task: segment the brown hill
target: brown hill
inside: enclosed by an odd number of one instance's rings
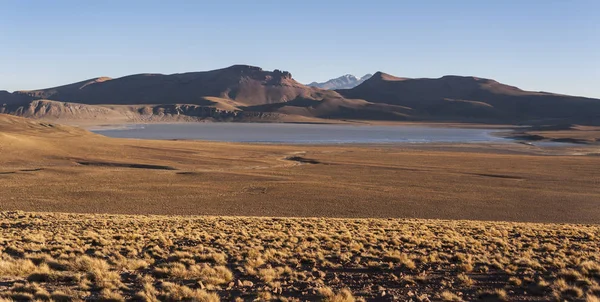
[[[4,114],[0,114],[0,138],[0,142],[5,142],[4,140],[8,138],[14,138],[15,135],[24,135],[31,137],[41,136],[45,138],[56,136],[66,136],[66,137],[82,135],[96,135],[80,128],[57,124],[48,123],[20,117]]]
[[[273,112],[290,115],[307,116],[326,119],[390,120],[405,120],[409,118],[410,114],[410,108],[394,105],[373,103],[358,99],[333,98],[329,98],[321,101],[315,100],[298,100],[282,103],[267,104],[248,107],[243,109],[255,112]]]
[[[424,120],[440,120],[463,121],[478,120],[495,121],[507,123],[530,122],[540,122],[577,121],[587,123],[593,123],[600,115],[600,100],[541,92],[526,91],[488,79],[474,77],[454,76],[446,76],[436,79],[420,79],[398,78],[378,71],[373,77],[353,89],[337,91],[343,96],[349,98],[363,99],[373,103],[382,103],[412,108],[412,118]]]
[[[197,72],[167,75],[159,74],[141,74],[128,76],[116,79],[104,78],[98,78],[63,86],[38,90],[17,92],[16,94],[45,99],[86,104],[114,104],[121,105],[144,104],[182,104],[209,105],[212,103],[205,97],[215,97],[233,101],[233,106],[242,106],[285,102],[297,99],[306,99],[319,100],[329,97],[340,97],[336,92],[323,90],[306,86],[295,81],[289,72],[281,71],[265,71],[258,67],[242,65],[235,65],[230,67],[213,71]]]
[[[569,123],[591,125],[600,124],[600,100],[541,92],[526,91],[488,79],[458,76],[446,76],[436,79],[418,79],[402,78],[379,72],[353,89],[332,91],[306,86],[294,80],[288,71],[265,71],[258,67],[242,65],[235,65],[230,67],[218,70],[167,75],[157,74],[138,74],[115,79],[103,77],[52,88],[11,93],[0,91],[0,112],[67,123],[82,120],[90,123],[99,122],[157,122],[211,120],[222,121],[303,121],[315,119],[399,120],[494,123],[559,124]]]
[[[152,122],[191,121],[209,119],[221,121],[307,121],[306,118],[322,118],[391,120],[406,119],[406,113],[402,107],[371,103],[361,100],[349,100],[342,97],[336,92],[303,85],[293,79],[290,73],[283,71],[265,71],[257,67],[237,65],[228,68],[211,71],[169,75],[151,74],[134,75],[116,79],[103,77],[52,88],[37,90],[16,92],[11,97],[21,101],[12,101],[0,106],[0,112],[21,116],[63,122],[76,122],[93,120],[97,122]]]
[[[4,114],[0,114],[0,154],[2,154],[2,163],[0,167],[6,167],[12,165],[28,165],[34,161],[43,162],[65,157],[71,152],[71,144],[83,144],[87,146],[93,146],[92,140],[103,137],[79,128],[33,120]],[[89,138],[91,141],[84,141]],[[65,145],[65,141],[70,142]]]

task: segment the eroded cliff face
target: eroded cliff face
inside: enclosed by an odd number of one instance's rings
[[[259,112],[221,109],[214,107],[184,104],[148,105],[127,106],[113,105],[102,106],[60,102],[48,100],[37,100],[24,104],[0,105],[0,113],[43,120],[66,121],[87,121],[124,122],[177,122],[210,120],[215,121],[241,121],[246,118],[271,120],[286,115],[272,112]]]

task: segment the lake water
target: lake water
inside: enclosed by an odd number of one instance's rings
[[[118,129],[99,129],[91,131],[110,137],[146,139],[183,139],[216,141],[241,142],[282,143],[311,144],[361,143],[416,143],[439,142],[459,142],[463,143],[476,142],[496,142],[509,141],[506,139],[494,136],[491,133],[499,130],[485,129],[466,129],[416,126],[391,126],[308,124],[239,123],[187,123],[185,124],[156,124],[128,125]]]

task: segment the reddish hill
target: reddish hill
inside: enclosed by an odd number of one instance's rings
[[[506,85],[490,79],[461,76],[446,76],[436,79],[421,79],[399,78],[378,71],[373,77],[353,89],[337,91],[344,97],[362,99],[375,103],[382,103],[407,107],[413,109],[412,117],[416,119],[467,121],[473,119],[479,119],[513,123],[518,122],[532,122],[540,120],[548,121],[559,120],[575,120],[592,122],[600,116],[600,100],[541,92],[525,91],[513,86]]]
[[[387,105],[374,104],[360,100],[347,100],[334,91],[306,86],[294,80],[289,72],[281,71],[265,71],[258,67],[235,65],[227,68],[211,71],[186,73],[169,75],[153,74],[141,74],[114,79],[103,77],[52,88],[37,90],[16,92],[13,97],[28,100],[23,103],[0,106],[0,112],[52,120],[74,120],[78,119],[119,120],[126,116],[132,121],[136,121],[142,117],[147,120],[165,121],[162,108],[166,105],[174,105],[182,108],[192,106],[194,110],[180,110],[168,113],[169,120],[183,120],[179,117],[189,116],[193,120],[208,118],[231,121],[262,118],[288,120],[293,116],[302,117],[376,119],[396,120],[407,119],[401,108]],[[148,107],[149,113],[132,107],[123,108],[107,107],[114,105],[157,105],[162,106],[159,113],[153,114],[157,109]],[[103,105],[103,107],[91,107],[82,105]],[[45,100],[70,103],[62,104]]]
[[[335,92],[308,87],[295,81],[289,72],[281,71],[265,71],[258,67],[242,65],[235,65],[230,67],[213,71],[185,73],[168,75],[156,74],[141,74],[128,76],[116,79],[104,78],[98,78],[63,86],[38,90],[17,92],[17,94],[30,96],[36,98],[87,104],[114,104],[118,105],[127,104],[192,104],[201,105],[210,104],[204,97],[217,97],[233,100],[242,105],[254,105],[284,102],[296,99],[323,99],[327,97],[341,97]]]
[[[353,89],[332,91],[306,86],[294,80],[288,71],[265,71],[258,67],[242,65],[235,65],[230,67],[218,70],[167,75],[157,74],[138,74],[115,79],[103,77],[52,88],[11,93],[0,91],[0,112],[66,122],[77,119],[83,120],[170,121],[211,119],[219,121],[237,121],[262,119],[291,121],[298,117],[340,119],[437,121],[460,122],[547,124],[570,123],[591,125],[600,123],[600,100],[541,92],[526,91],[488,79],[458,76],[446,76],[436,79],[418,79],[402,78],[379,72]]]

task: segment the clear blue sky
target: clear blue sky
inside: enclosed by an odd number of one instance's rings
[[[216,69],[235,64],[248,64],[270,69],[288,70],[300,82],[322,81],[348,73],[360,76],[378,71],[405,77],[439,77],[446,74],[467,75],[491,78],[529,90],[539,90],[594,97],[600,97],[600,0],[534,0],[376,1],[329,0],[281,1],[258,0],[222,1],[59,1],[0,0],[0,90],[14,90],[43,88],[100,76],[118,77],[136,73],[172,73]]]

